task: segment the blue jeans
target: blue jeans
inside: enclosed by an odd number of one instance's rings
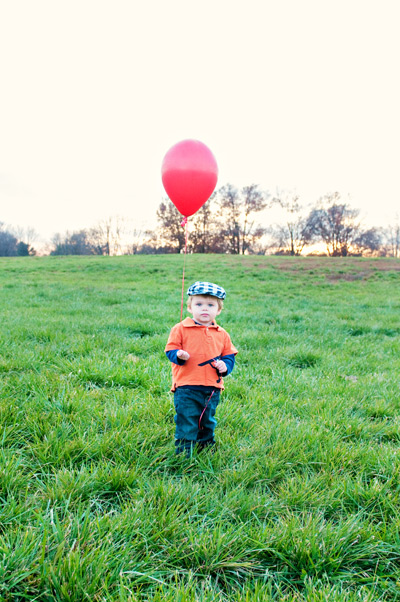
[[[175,439],[176,452],[177,454],[185,451],[188,458],[196,444],[200,449],[206,447],[215,445],[214,432],[217,422],[215,418],[216,409],[218,405],[220,397],[220,390],[210,389],[199,390],[190,388],[178,387],[174,393],[174,402],[176,414],[174,419],[176,424]]]

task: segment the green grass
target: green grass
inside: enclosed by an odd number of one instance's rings
[[[229,292],[220,320],[240,352],[218,409],[218,451],[213,455],[204,452],[188,460],[174,456],[174,413],[170,387],[170,366],[163,351],[170,328],[179,320],[183,256],[85,257],[0,259],[0,600],[80,601],[257,601],[318,602],[400,600],[400,406],[399,383],[400,330],[400,261],[388,259],[206,256],[187,256],[187,285],[199,278],[218,282]]]

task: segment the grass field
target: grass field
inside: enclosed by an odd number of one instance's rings
[[[179,320],[183,256],[0,258],[0,600],[77,601],[276,601],[359,601],[400,600],[400,368],[400,260],[385,259],[205,256],[187,256],[187,285],[198,278],[216,281],[226,288],[228,295],[219,322],[227,329],[240,353],[218,409],[218,452],[197,454],[190,460],[174,456],[174,413],[170,387],[170,365],[163,351],[170,328]]]

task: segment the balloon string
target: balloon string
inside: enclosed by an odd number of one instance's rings
[[[182,285],[181,304],[181,320],[182,322],[183,310],[184,286],[185,276],[185,267],[187,250],[188,236],[188,220],[185,216],[181,223],[181,226],[185,228],[185,238],[184,259],[183,270],[182,281]]]

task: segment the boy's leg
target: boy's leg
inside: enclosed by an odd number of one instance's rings
[[[215,445],[214,433],[217,422],[215,418],[216,409],[220,399],[220,390],[215,390],[211,397],[211,392],[204,393],[204,406],[203,408],[204,412],[201,418],[200,427],[197,437],[197,442],[199,447],[203,448]]]
[[[201,413],[204,408],[198,398],[198,391],[180,387],[174,392],[174,402],[176,414],[174,418],[176,424],[175,439],[176,454],[184,452],[189,458],[196,443],[199,426],[199,420]]]

